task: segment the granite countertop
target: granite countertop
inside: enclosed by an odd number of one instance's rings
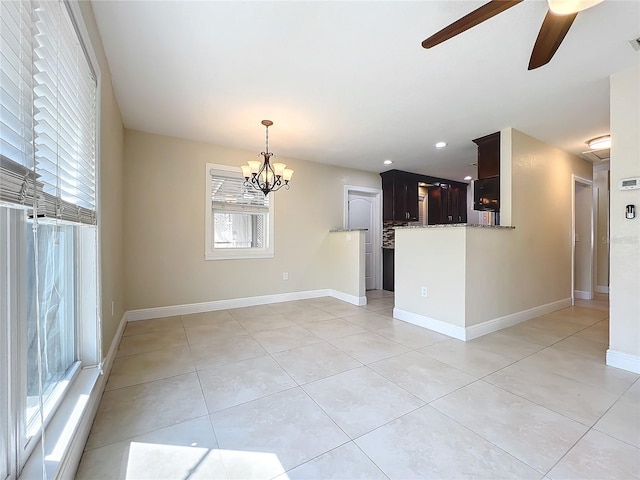
[[[340,228],[330,229],[330,233],[349,232],[366,231],[369,229],[348,229]]]
[[[475,228],[498,229],[515,229],[515,227],[513,226],[491,225],[477,224],[457,223],[459,224],[448,224],[426,225],[427,226],[419,225],[403,226],[393,227],[396,229],[413,229],[436,228],[444,228],[467,227]]]

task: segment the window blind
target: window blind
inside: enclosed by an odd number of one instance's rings
[[[269,197],[264,195],[262,192],[250,187],[244,186],[244,178],[239,175],[234,176],[229,172],[211,170],[212,191],[212,206],[217,209],[224,210],[244,211],[247,210],[253,211],[260,210],[268,211],[269,207]]]
[[[2,168],[0,172],[0,194],[3,201],[25,205],[32,204],[35,215],[82,223],[95,224],[96,197],[95,164],[96,80],[78,37],[71,17],[63,1],[24,2],[2,1],[2,84]],[[26,172],[22,178],[21,192],[31,191],[31,196],[16,193],[19,172],[15,163],[33,171],[30,176]],[[10,92],[19,89],[26,90],[18,107],[9,100]],[[5,124],[14,124],[17,128],[5,128]],[[10,72],[5,75],[5,61]],[[18,126],[21,134],[15,134]],[[15,49],[20,45],[19,55]]]
[[[32,63],[31,7],[28,3],[16,1],[0,1],[0,201],[32,207],[34,201],[35,179],[33,160],[33,108]]]

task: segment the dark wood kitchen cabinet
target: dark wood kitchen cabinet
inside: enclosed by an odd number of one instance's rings
[[[446,184],[442,183],[439,185],[434,185],[428,188],[428,225],[464,223],[467,223],[467,186],[463,184],[459,185],[455,184]]]
[[[380,174],[382,178],[383,200],[383,221],[398,221],[402,222],[417,221],[419,217],[418,194],[418,186],[419,176],[413,173],[396,170],[391,170]]]
[[[478,147],[478,179],[482,179],[497,176],[500,174],[500,132],[496,132],[473,140],[473,141]]]
[[[450,185],[448,189],[448,223],[467,223],[467,187],[458,185]]]
[[[383,290],[394,291],[394,257],[395,253],[394,249],[387,248],[383,248]]]

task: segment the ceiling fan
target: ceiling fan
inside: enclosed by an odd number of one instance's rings
[[[547,0],[549,8],[541,27],[531,55],[528,70],[536,69],[548,63],[552,58],[566,35],[579,12],[602,2],[604,0]],[[422,46],[426,49],[433,47],[485,21],[522,2],[524,0],[492,0],[444,28],[422,42]]]

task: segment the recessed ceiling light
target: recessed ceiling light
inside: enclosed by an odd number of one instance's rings
[[[465,176],[464,179],[466,181],[468,181],[472,179],[472,177],[470,176]]]
[[[611,140],[610,135],[603,135],[605,136],[598,137],[590,140],[586,142],[591,150],[595,150],[606,149],[611,147]]]
[[[389,165],[393,163],[393,161],[391,160],[384,160],[383,164],[385,165]]]
[[[434,144],[435,149],[436,148],[440,148],[439,149],[443,148],[447,146],[447,143],[443,141],[441,141]]]

